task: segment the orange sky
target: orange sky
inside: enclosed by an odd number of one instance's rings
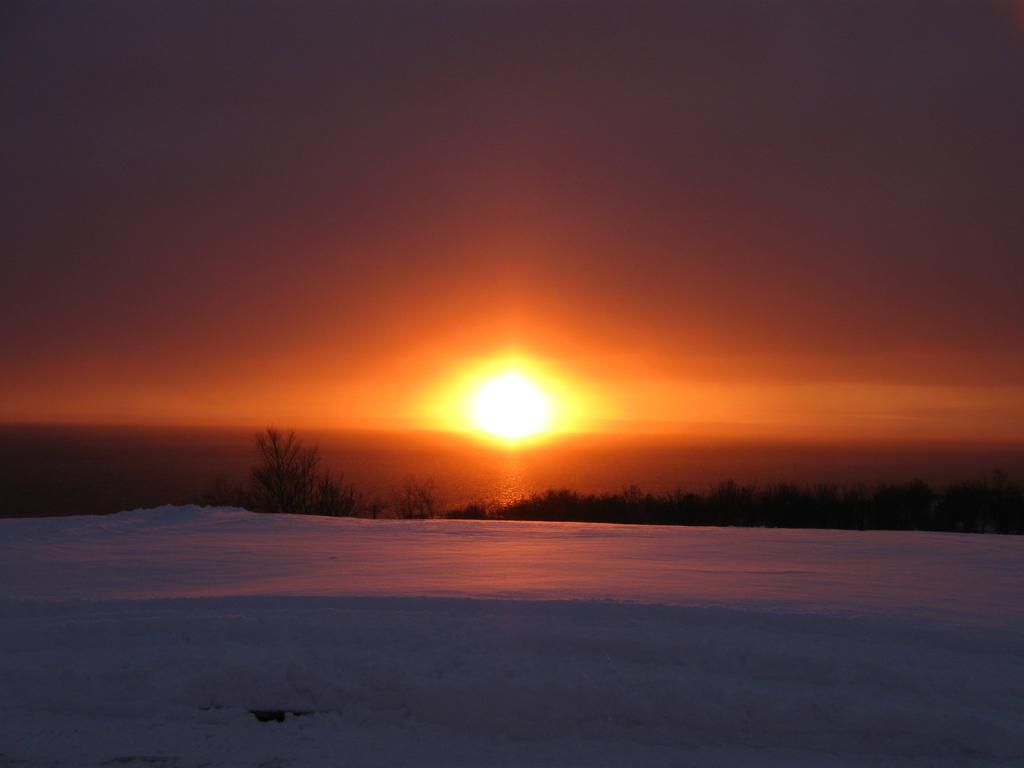
[[[624,18],[617,3],[594,3],[582,16],[544,4],[430,7],[346,5],[295,10],[259,4],[241,22],[224,9],[184,6],[142,10],[130,3],[67,7],[60,16],[26,6],[11,15],[0,92],[14,110],[2,160],[8,262],[0,288],[0,420],[417,428],[450,428],[442,406],[466,372],[513,352],[542,369],[574,410],[573,429],[840,438],[1019,440],[1024,433],[1024,316],[1020,179],[1024,177],[1024,43],[1007,4],[937,2],[853,9],[798,1],[777,14],[762,4],[654,3]]]

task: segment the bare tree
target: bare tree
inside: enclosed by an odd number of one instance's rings
[[[328,470],[324,470],[317,480],[311,514],[330,516],[354,516],[359,502],[359,497],[352,485],[341,483],[340,478],[336,480]]]
[[[402,519],[420,519],[434,517],[437,503],[434,478],[427,478],[421,481],[411,474],[406,479],[396,496],[394,504],[396,516]]]
[[[340,516],[353,514],[358,503],[354,489],[335,480],[327,470],[321,471],[319,451],[315,446],[305,447],[292,430],[286,434],[272,427],[255,437],[260,461],[252,470],[249,502],[253,511],[279,513],[310,514]]]

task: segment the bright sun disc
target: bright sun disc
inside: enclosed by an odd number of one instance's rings
[[[485,381],[476,392],[472,400],[471,407],[473,421],[480,430],[503,439],[512,440],[528,437],[546,431],[549,427],[551,410],[549,398],[531,379],[521,373],[513,371],[495,376]]]

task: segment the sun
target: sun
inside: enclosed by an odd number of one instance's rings
[[[551,424],[551,399],[538,385],[535,381],[520,371],[512,370],[495,375],[483,381],[473,395],[470,404],[471,419],[476,428],[492,436],[512,441],[534,436],[549,431]]]
[[[585,431],[592,422],[588,421],[599,403],[590,387],[562,363],[550,361],[513,350],[502,353],[453,360],[450,369],[440,371],[434,385],[424,388],[420,408],[425,424],[432,428],[471,435],[503,449],[525,447]]]

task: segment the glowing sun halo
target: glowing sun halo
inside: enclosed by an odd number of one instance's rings
[[[485,433],[508,440],[515,440],[535,435],[548,430],[551,418],[551,400],[532,379],[517,371],[510,371],[486,379],[474,393],[471,403],[471,417],[476,427]]]

